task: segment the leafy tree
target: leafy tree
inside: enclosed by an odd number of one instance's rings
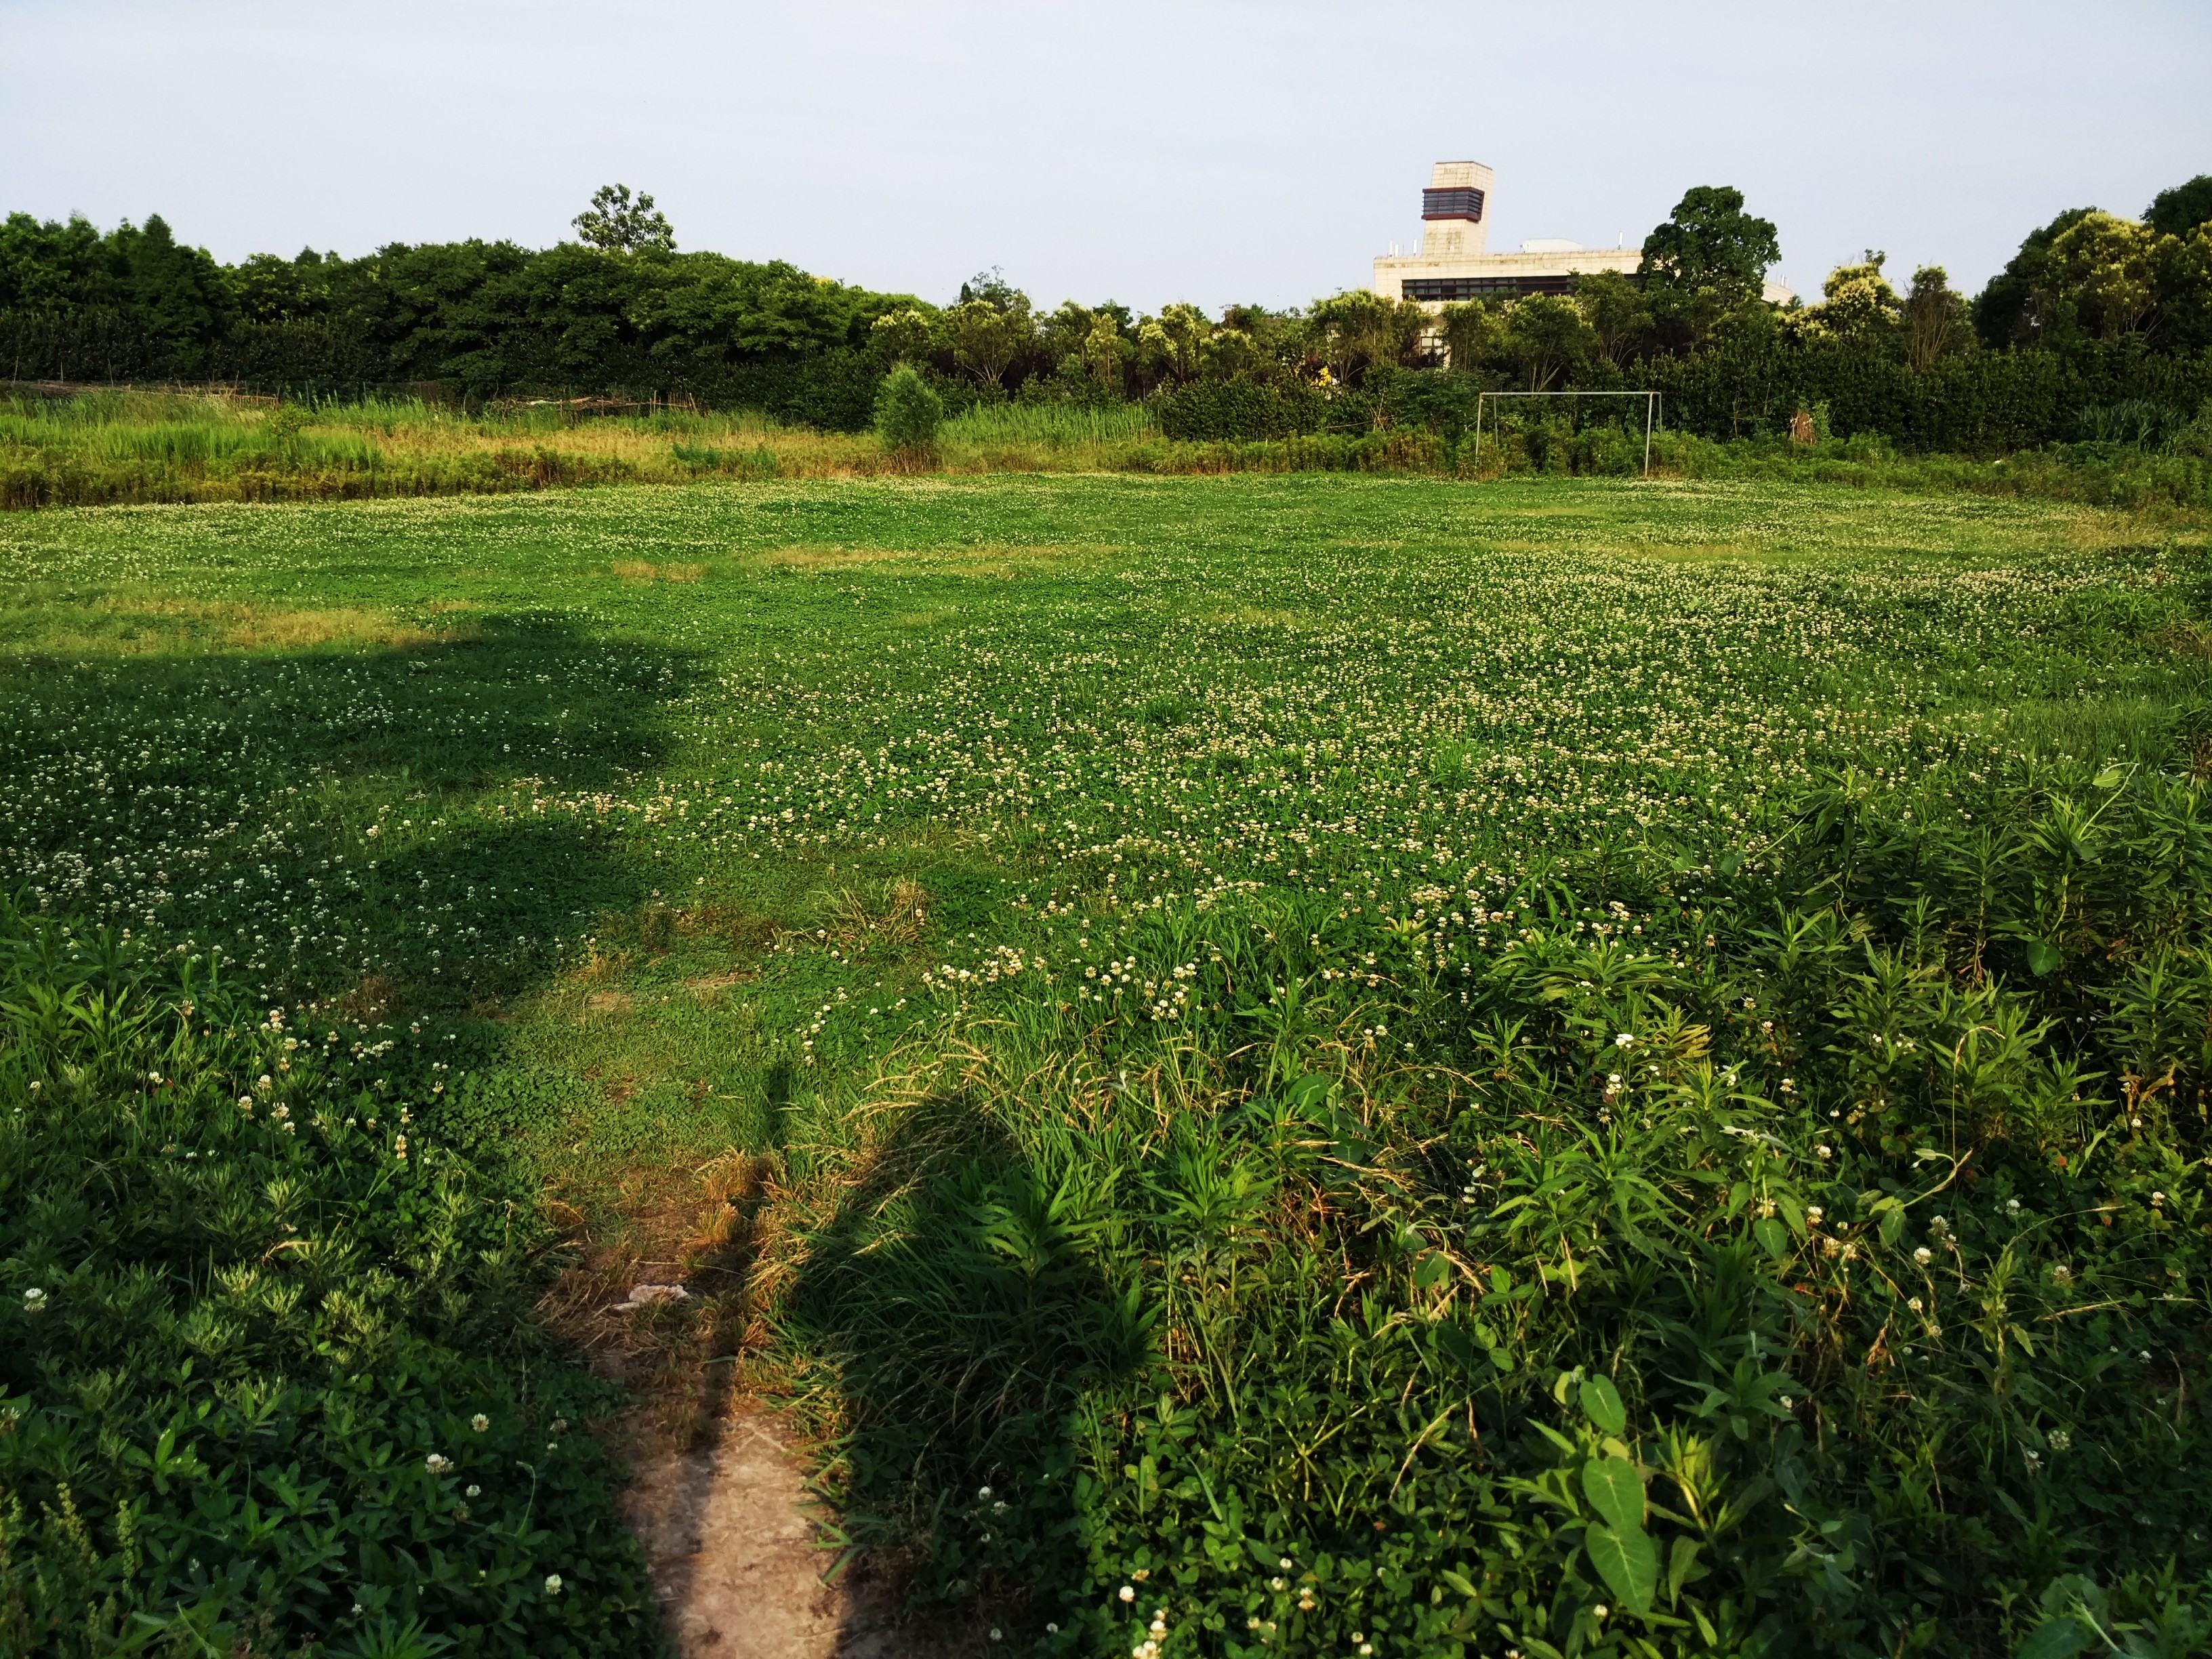
[[[1258,374],[1267,362],[1263,351],[1251,335],[1239,328],[1223,326],[1211,332],[1200,345],[1200,368],[1208,378],[1221,382],[1253,378]]]
[[[1001,385],[1008,370],[1033,342],[1034,328],[1027,296],[1015,294],[1019,306],[1003,308],[985,298],[970,298],[945,313],[955,361],[987,385]]]
[[[1094,314],[1084,338],[1081,356],[1101,385],[1114,386],[1119,384],[1119,367],[1126,351],[1126,343],[1111,312],[1103,310]]]
[[[1909,359],[1916,369],[1924,369],[1944,356],[1960,349],[1972,340],[1971,319],[1965,298],[1948,286],[1947,271],[1942,266],[1922,266],[1916,270],[1912,283],[1903,307],[1903,320],[1907,337]]]
[[[2174,351],[2196,352],[2212,347],[2212,222],[2198,225],[2185,235],[2160,236],[2152,251],[2151,269],[2157,309],[2156,329],[2159,343]]]
[[[1653,323],[1651,308],[1636,283],[1622,271],[1603,271],[1582,275],[1576,283],[1576,297],[1596,337],[1598,352],[1608,362],[1620,364],[1630,358],[1650,331]]]
[[[1731,301],[1759,296],[1765,271],[1780,259],[1776,228],[1771,222],[1747,214],[1742,192],[1729,186],[1698,186],[1689,189],[1668,221],[1655,228],[1644,244],[1641,270],[1648,286],[1683,290],[1711,289]]]
[[[1439,331],[1449,368],[1472,371],[1498,351],[1504,331],[1497,307],[1479,300],[1445,304],[1439,317]]]
[[[1139,331],[1140,342],[1149,335],[1155,340],[1167,370],[1179,384],[1188,381],[1198,368],[1200,347],[1212,331],[1212,324],[1202,311],[1189,303],[1177,302],[1164,307],[1160,315]]]
[[[1340,381],[1351,382],[1370,365],[1412,363],[1420,359],[1424,341],[1435,327],[1435,319],[1417,302],[1389,299],[1368,289],[1343,292],[1316,304],[1310,314],[1319,352]]]
[[[2212,174],[2198,174],[2185,183],[2159,192],[2143,215],[2144,221],[2157,235],[2182,238],[2212,219]]]
[[[2150,263],[2154,237],[2146,226],[2100,211],[2093,211],[2079,219],[2052,242],[2039,298],[2047,296],[2057,314],[2093,337],[2111,339],[2137,331],[2148,321],[2155,301]]]
[[[871,339],[894,363],[908,364],[922,360],[932,349],[935,332],[931,318],[917,307],[909,307],[878,315],[872,325]]]
[[[1027,295],[1004,280],[1001,269],[994,266],[987,271],[979,272],[961,285],[957,303],[981,302],[1002,312],[1020,312],[1025,314],[1031,310],[1031,303]]]
[[[1993,347],[2027,343],[2045,337],[2051,320],[2037,301],[2038,290],[2045,289],[2051,248],[2058,237],[2098,210],[2085,207],[2066,210],[2046,225],[2027,234],[2015,255],[1974,301],[1972,309],[1975,329],[1984,344]]]
[[[916,459],[933,453],[945,410],[941,398],[910,364],[902,363],[886,377],[878,394],[875,410],[877,434],[887,453]]]
[[[1562,296],[1538,294],[1521,298],[1504,313],[1502,349],[1513,360],[1531,392],[1551,389],[1555,380],[1597,352],[1597,334],[1572,301]]]
[[[665,216],[657,210],[652,195],[641,192],[633,204],[629,189],[625,184],[603,185],[592,197],[590,207],[572,222],[584,244],[599,250],[628,254],[647,250],[672,252],[675,246],[672,228]]]
[[[1815,335],[1846,338],[1888,336],[1898,326],[1903,312],[1902,303],[1882,272],[1886,253],[1869,249],[1862,264],[1836,267],[1823,284],[1824,304],[1812,308],[1805,319],[1808,330]]]

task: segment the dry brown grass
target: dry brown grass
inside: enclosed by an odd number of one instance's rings
[[[573,1200],[549,1195],[545,1213],[562,1230],[574,1260],[546,1291],[538,1310],[548,1328],[599,1372],[639,1389],[647,1397],[647,1419],[658,1437],[679,1448],[689,1447],[725,1410],[745,1346],[763,1344],[747,1284],[754,1221],[766,1191],[767,1164],[751,1155],[730,1149],[690,1169],[635,1169]],[[635,1285],[680,1285],[689,1298],[618,1312]]]
[[[43,651],[131,655],[201,654],[274,649],[297,651],[327,647],[408,650],[447,644],[476,635],[475,627],[462,623],[440,629],[401,622],[381,611],[359,607],[293,608],[242,602],[201,601],[155,594],[121,592],[87,602],[62,626],[40,632],[36,645]]]

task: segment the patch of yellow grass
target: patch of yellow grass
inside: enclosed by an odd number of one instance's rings
[[[657,581],[685,582],[698,580],[704,574],[705,566],[693,563],[672,563],[658,567],[649,562],[635,561],[617,561],[612,567],[612,574],[622,579],[647,582]]]
[[[404,650],[447,643],[475,635],[467,624],[441,629],[401,623],[378,611],[356,607],[289,608],[236,602],[198,601],[161,596],[120,594],[105,597],[80,608],[72,625],[17,642],[21,648],[140,655],[273,649],[300,650],[333,646]],[[439,605],[437,611],[473,607]]]

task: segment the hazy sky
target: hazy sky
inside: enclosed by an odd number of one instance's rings
[[[0,209],[113,222],[155,211],[219,257],[477,236],[550,245],[603,181],[654,191],[684,247],[776,258],[870,287],[949,300],[965,275],[994,264],[1039,300],[1297,303],[1370,280],[1375,254],[1417,237],[1419,193],[1433,160],[1479,159],[1497,168],[1492,250],[1543,235],[1635,246],[1691,185],[1729,182],[1780,229],[1783,276],[1808,293],[1837,261],[1886,248],[1893,275],[1935,261],[1972,292],[2033,227],[2075,204],[2138,215],[2156,190],[2212,168],[2212,3],[1737,4],[1348,3],[991,4],[500,3],[0,0]]]

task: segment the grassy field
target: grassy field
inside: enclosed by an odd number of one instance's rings
[[[2086,1651],[2094,1628],[2146,1653],[2206,1640],[2203,1083],[2212,865],[2202,830],[2212,605],[2203,528],[2069,507],[1756,483],[1067,477],[720,483],[491,498],[72,511],[0,520],[0,875],[63,951],[118,951],[229,985],[266,1046],[290,1030],[322,1145],[453,1158],[532,1191],[580,1252],[543,1306],[565,1335],[664,1369],[676,1419],[735,1383],[785,1398],[816,1431],[849,1537],[903,1572],[946,1642],[1065,1653],[1985,1653]],[[593,1315],[619,1285],[684,1271],[697,1299],[635,1331]],[[20,1412],[68,1409],[27,1361],[9,1376]],[[346,1615],[307,1608],[282,1631],[338,1644]],[[55,1504],[52,1470],[25,1464],[17,1489]],[[0,1337],[58,1332],[3,1304]]]

